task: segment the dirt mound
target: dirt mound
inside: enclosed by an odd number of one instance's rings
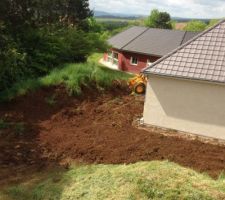
[[[12,177],[19,172],[23,173],[30,170],[40,170],[53,164],[72,159],[78,162],[93,163],[133,163],[139,161],[162,160],[169,160],[202,172],[206,172],[215,177],[225,168],[225,147],[202,143],[196,140],[192,141],[177,137],[170,137],[159,134],[162,130],[158,129],[154,129],[150,132],[138,129],[132,126],[132,122],[136,119],[142,116],[144,97],[128,95],[128,91],[118,85],[117,84],[113,90],[101,92],[91,89],[85,90],[84,95],[78,98],[68,96],[66,90],[62,87],[45,88],[23,97],[18,98],[11,102],[0,105],[0,115],[7,123],[6,127],[0,130],[0,181],[9,176],[9,170]]]

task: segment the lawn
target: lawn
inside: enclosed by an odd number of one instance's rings
[[[162,199],[169,200],[173,199],[196,200],[223,199],[225,198],[225,180],[222,175],[218,180],[214,180],[203,174],[199,174],[192,170],[181,167],[179,165],[165,161],[161,162],[157,161],[152,162],[140,162],[135,164],[125,165],[75,165],[65,172],[53,172],[41,179],[35,178],[15,186],[1,190],[0,199],[5,200],[66,200],[70,199],[93,200],[109,199],[124,200],[154,199],[158,200]]]

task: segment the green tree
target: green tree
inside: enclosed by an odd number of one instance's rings
[[[52,69],[66,62],[84,62],[90,54],[97,51],[103,51],[106,47],[106,35],[102,34],[101,28],[94,19],[88,18],[92,16],[92,12],[89,8],[88,0],[0,0],[0,85],[0,91],[11,87],[12,84],[28,77],[37,77],[46,74]]]
[[[211,19],[209,22],[208,26],[206,27],[209,28],[210,28],[217,24],[220,20],[218,19]]]
[[[185,28],[183,29],[187,31],[197,32],[199,31],[203,31],[207,28],[207,24],[202,21],[195,20],[191,20],[193,21],[188,22]]]
[[[22,26],[26,24],[28,26],[42,26],[46,24],[51,24],[60,23],[68,25],[77,25],[77,26],[81,25],[86,18],[93,16],[93,12],[89,9],[89,0],[22,0],[24,1],[18,0],[1,0],[0,5],[0,20],[13,27]]]
[[[159,12],[159,10],[155,9],[154,8],[151,12],[150,16],[145,20],[145,26],[153,28],[171,29],[172,29],[171,18],[169,13],[165,12]]]
[[[67,13],[69,21],[75,24],[80,22],[80,21],[84,20],[89,17],[91,17],[93,16],[93,12],[89,9],[89,1],[87,0],[68,0],[68,6]]]

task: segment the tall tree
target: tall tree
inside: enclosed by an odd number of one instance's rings
[[[153,28],[171,29],[172,29],[171,18],[169,13],[165,12],[159,12],[159,10],[155,9],[154,8],[151,12],[150,16],[145,20],[145,26]]]
[[[68,3],[68,15],[72,21],[73,22],[75,23],[85,19],[88,17],[94,16],[93,15],[92,11],[90,11],[89,6],[89,1],[87,0],[69,0]]]
[[[21,0],[0,0],[0,20],[10,25],[10,24],[14,27],[20,25],[20,26],[26,24],[30,26],[33,25],[38,26],[47,24],[58,23],[62,23],[68,25],[79,25],[83,23],[83,21],[89,17],[93,16],[93,12],[89,9],[89,0]]]

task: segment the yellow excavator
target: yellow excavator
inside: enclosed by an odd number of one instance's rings
[[[134,77],[130,79],[129,80],[128,84],[130,88],[131,88],[134,93],[139,94],[145,94],[147,82],[147,77],[143,74],[139,73],[141,74],[139,74]]]

